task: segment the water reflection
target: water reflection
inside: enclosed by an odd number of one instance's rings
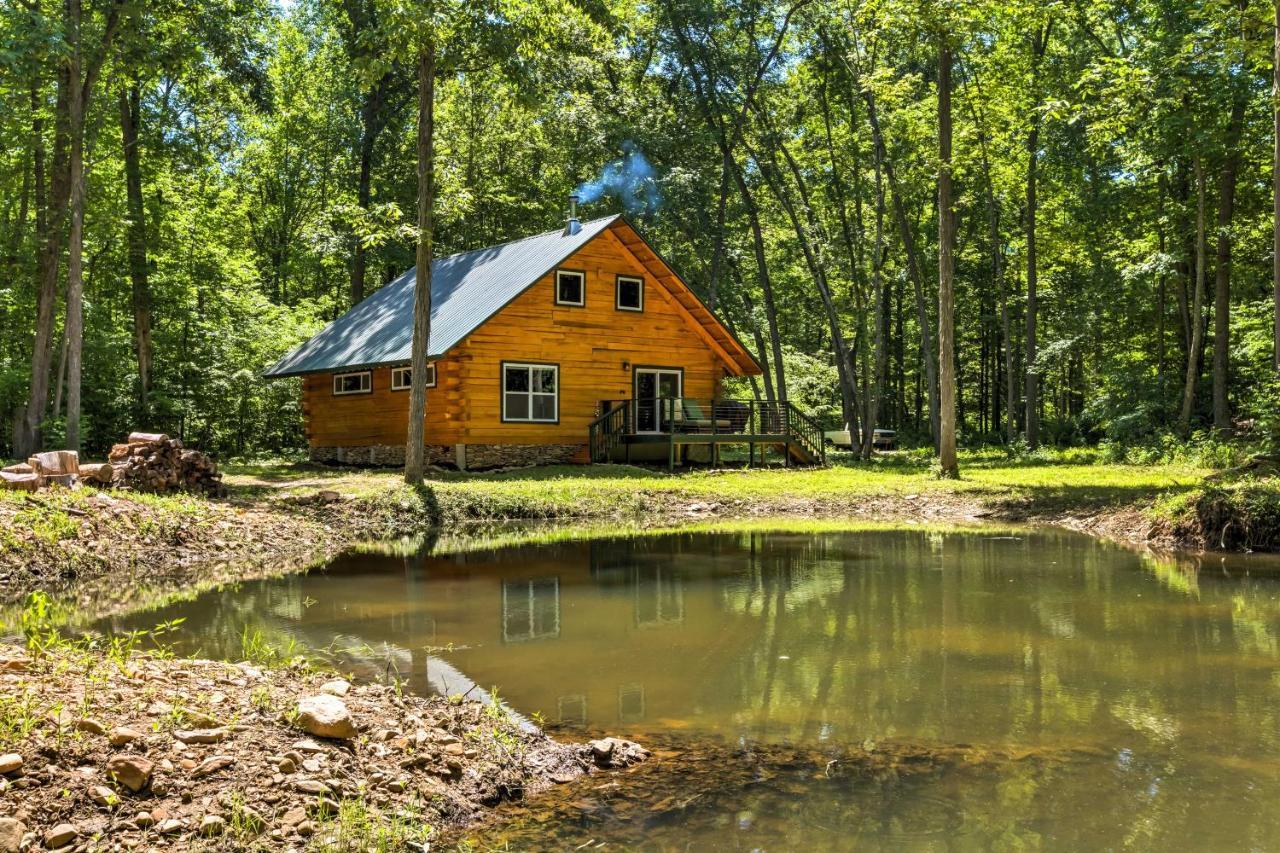
[[[184,615],[187,651],[237,658],[245,626],[279,642],[292,637],[310,648],[329,649],[365,678],[393,673],[415,691],[459,692],[496,684],[511,707],[571,726],[654,740],[674,732],[722,743],[792,743],[822,748],[907,738],[920,743],[1083,748],[1097,760],[1053,772],[1022,765],[981,779],[912,782],[911,795],[841,791],[840,797],[875,797],[836,808],[819,784],[812,796],[766,785],[756,791],[746,841],[835,844],[845,818],[836,819],[828,839],[813,814],[858,808],[868,838],[930,826],[982,822],[984,845],[1000,830],[1011,843],[1068,838],[1106,845],[1177,840],[1216,845],[1258,845],[1280,826],[1280,682],[1276,670],[1280,618],[1274,562],[1264,559],[1158,560],[1064,533],[1008,536],[890,532],[811,535],[756,532],[585,541],[449,555],[345,556],[322,572],[255,583],[112,623],[120,631]],[[702,824],[681,826],[682,832],[718,839],[727,811],[713,809]]]

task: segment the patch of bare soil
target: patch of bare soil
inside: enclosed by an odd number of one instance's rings
[[[470,824],[496,806],[590,774],[643,760],[647,753],[633,743],[611,740],[572,745],[559,744],[496,707],[469,701],[414,697],[376,683],[355,685],[301,668],[265,669],[251,664],[171,659],[62,646],[35,657],[0,646],[0,853],[54,849],[73,851],[148,849],[364,849],[378,837],[392,840],[391,849],[422,849],[435,831]]]

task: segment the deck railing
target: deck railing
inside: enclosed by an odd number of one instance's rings
[[[816,422],[789,402],[780,401],[692,398],[661,398],[646,400],[603,401],[601,413],[589,426],[589,448],[593,462],[608,460],[613,449],[624,442],[628,435],[661,437],[709,436],[708,443],[732,443],[737,435],[745,443],[779,443],[787,446],[789,460],[794,446],[812,461],[825,465],[825,450],[822,430]]]

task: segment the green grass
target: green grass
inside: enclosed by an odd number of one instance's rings
[[[962,455],[962,478],[954,482],[934,477],[929,459],[921,454],[886,455],[866,464],[844,455],[823,469],[699,469],[671,474],[663,470],[618,465],[552,466],[493,473],[439,473],[429,479],[425,488],[416,492],[403,485],[399,471],[327,469],[293,463],[230,469],[228,479],[233,495],[260,497],[269,492],[285,494],[327,488],[368,504],[371,512],[411,510],[446,520],[524,518],[579,518],[642,514],[656,503],[674,500],[768,504],[807,503],[839,508],[884,496],[953,494],[985,501],[1029,501],[1049,507],[1092,506],[1135,501],[1195,487],[1209,471],[1188,465],[1123,465],[1098,463],[1089,454],[1067,453],[1013,461],[998,452],[972,452]]]

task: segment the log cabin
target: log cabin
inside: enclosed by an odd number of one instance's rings
[[[580,223],[572,214],[565,228],[499,245],[439,258],[432,263],[432,295],[425,433],[428,463],[468,469],[629,459],[664,458],[672,466],[695,443],[718,455],[719,442],[744,441],[766,432],[801,459],[803,441],[777,439],[792,420],[799,434],[806,425],[763,403],[737,403],[723,399],[722,379],[761,373],[752,355],[625,218],[617,215]],[[411,269],[345,313],[266,371],[267,378],[299,377],[310,458],[321,463],[402,466],[407,432],[415,269]]]

